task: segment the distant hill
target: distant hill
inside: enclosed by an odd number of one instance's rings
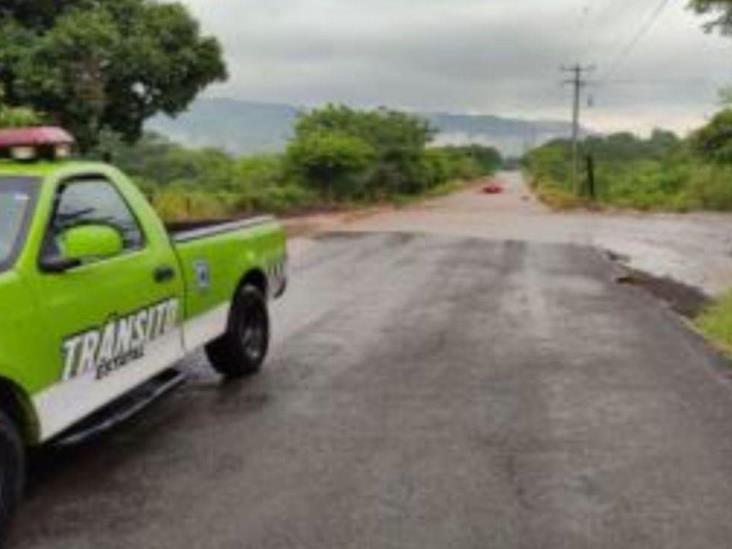
[[[476,143],[496,146],[503,154],[508,156],[522,154],[527,148],[532,148],[555,138],[569,136],[571,132],[571,124],[567,122],[539,120],[528,120],[486,115],[452,114],[447,113],[424,113],[440,131],[436,139],[439,144],[453,144]]]
[[[197,100],[188,112],[174,119],[158,116],[146,126],[184,144],[196,146],[215,146],[240,154],[281,151],[292,134],[293,123],[302,109],[291,105],[254,102],[221,98]],[[520,155],[527,146],[535,146],[554,138],[567,136],[570,132],[570,123],[556,121],[535,121],[484,115],[437,113],[420,113],[429,118],[440,131],[436,141],[441,144],[454,144],[477,143],[495,146],[505,155]]]
[[[252,102],[229,99],[198,99],[188,111],[174,119],[160,115],[148,123],[147,128],[159,132],[187,145],[220,147],[235,153],[272,152],[282,150],[292,133],[292,125],[300,109],[288,105]]]

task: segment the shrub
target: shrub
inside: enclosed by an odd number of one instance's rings
[[[696,320],[696,325],[710,340],[714,341],[729,353],[732,354],[732,293],[728,293],[715,303],[706,309]]]
[[[390,110],[358,111],[344,107],[329,106],[306,113],[298,121],[295,135],[284,154],[262,154],[237,158],[221,150],[183,147],[160,135],[148,133],[135,145],[127,145],[116,135],[106,131],[93,156],[111,159],[117,166],[133,178],[166,220],[179,220],[195,217],[220,217],[261,210],[283,213],[311,208],[321,203],[385,200],[404,195],[423,196],[433,189],[445,190],[445,182],[458,179],[470,179],[493,171],[500,164],[500,155],[494,148],[481,146],[426,148],[434,132],[428,123],[418,117]]]
[[[183,187],[172,187],[154,192],[151,202],[163,220],[168,221],[179,221],[191,219],[219,219],[229,217],[235,213],[233,197],[227,195],[196,191]]]
[[[669,132],[656,130],[649,139],[644,140],[625,133],[586,139],[582,145],[582,152],[591,151],[595,161],[595,179],[596,197],[600,202],[615,206],[645,210],[655,209],[686,211],[695,209],[732,210],[732,166],[727,166],[721,161],[726,153],[723,141],[715,141],[707,135],[708,128],[694,134],[689,143],[680,141]],[[569,193],[573,190],[569,184],[571,173],[571,148],[568,140],[557,140],[529,152],[524,161],[531,174],[537,191],[550,203],[566,207],[573,202],[563,195],[557,199],[557,188]],[[712,156],[694,157],[693,150],[699,151],[702,135],[708,144],[714,141],[714,156],[715,162],[709,161]],[[717,127],[716,140],[724,133]],[[581,177],[586,180],[587,175],[581,171]],[[718,126],[726,116],[717,120]]]
[[[362,138],[335,131],[318,130],[301,136],[291,143],[287,152],[289,164],[293,172],[302,177],[305,183],[323,193],[329,201],[362,195],[366,182],[366,175],[376,157],[376,150]]]
[[[4,88],[0,87],[0,128],[12,128],[32,126],[38,125],[44,122],[44,116],[37,111],[29,107],[12,107],[5,104],[5,95]]]
[[[416,116],[385,109],[370,111],[357,111],[344,106],[329,106],[303,114],[296,125],[295,136],[288,149],[288,163],[305,184],[338,199],[380,199],[403,194],[412,195],[419,194],[450,179],[468,179],[495,170],[500,164],[500,155],[496,149],[477,145],[462,147],[426,148],[434,135],[434,130],[427,121]]]
[[[579,208],[587,205],[587,201],[573,193],[559,187],[548,185],[542,185],[535,188],[537,197],[551,208],[559,210],[563,210]]]
[[[701,157],[710,162],[722,164],[732,164],[732,109],[724,109],[713,117],[709,123],[695,132],[691,137],[690,142],[693,150]]]
[[[276,213],[286,213],[290,211],[304,210],[317,205],[320,201],[319,197],[317,193],[293,182],[270,187],[264,192],[255,197],[254,201],[250,204],[249,208],[243,208],[241,202],[238,205],[240,209],[250,209],[265,211],[270,211]]]
[[[722,211],[732,210],[732,167],[714,166],[703,166],[694,171],[690,178],[686,192],[690,202],[702,209]]]

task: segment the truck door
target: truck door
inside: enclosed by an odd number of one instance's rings
[[[39,260],[39,299],[53,348],[57,383],[34,398],[39,413],[43,438],[52,436],[168,367],[183,356],[181,326],[183,283],[177,260],[169,243],[151,240],[116,186],[104,177],[94,177],[66,181],[58,187],[55,203]],[[85,226],[113,228],[121,238],[122,245],[112,255],[97,259],[93,258],[67,270],[50,272],[44,266],[63,254],[64,238],[69,230]]]

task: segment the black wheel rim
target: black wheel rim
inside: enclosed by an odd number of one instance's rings
[[[240,338],[244,352],[249,360],[253,362],[259,361],[264,355],[267,338],[267,328],[265,315],[261,308],[255,303],[250,302],[244,309],[244,314],[240,324]]]

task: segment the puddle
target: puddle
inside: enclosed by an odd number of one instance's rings
[[[624,273],[616,277],[615,281],[619,284],[636,286],[645,290],[666,304],[676,313],[687,318],[694,319],[711,303],[712,298],[698,288],[678,281],[668,277],[660,277],[627,266],[622,255],[612,252],[606,252],[608,259],[622,266]]]

